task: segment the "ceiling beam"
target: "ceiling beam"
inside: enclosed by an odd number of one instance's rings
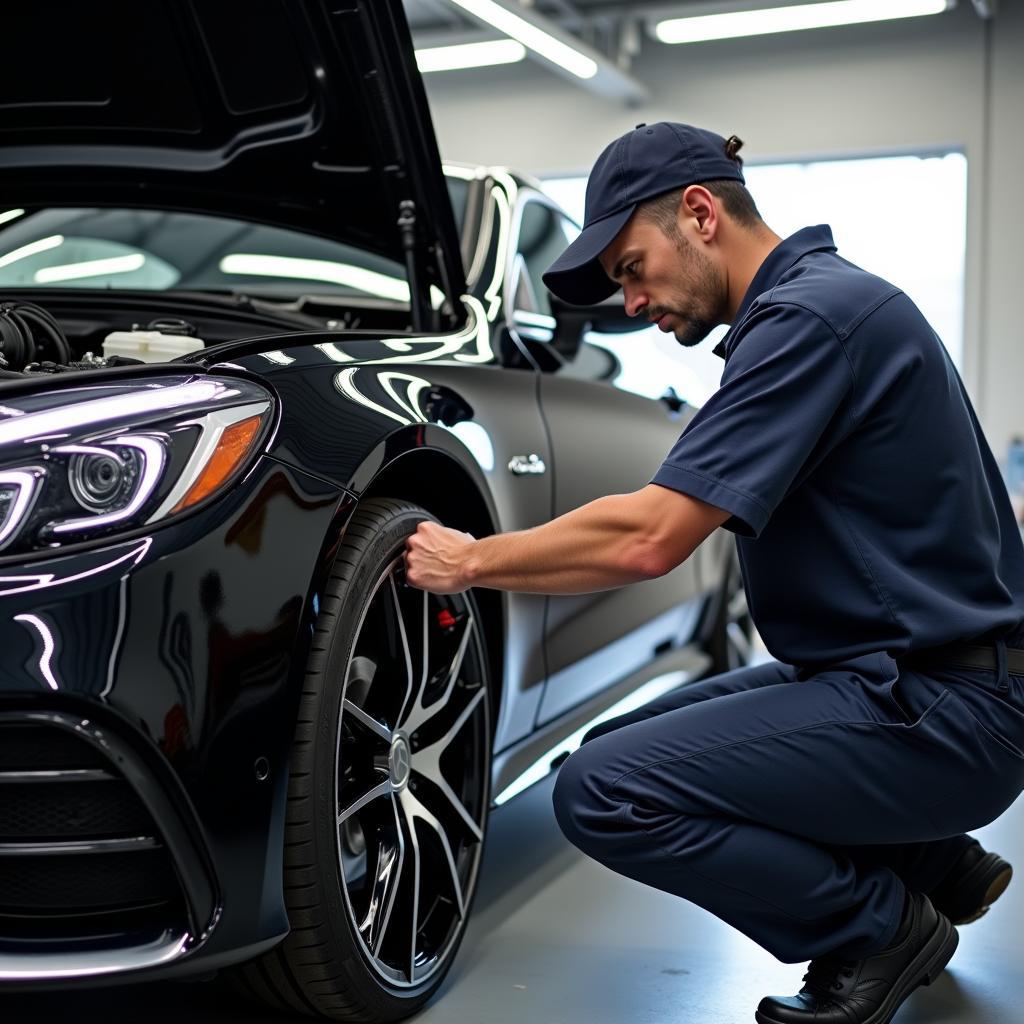
[[[526,41],[528,55],[539,63],[577,85],[597,94],[631,105],[642,103],[650,97],[644,85],[617,65],[606,56],[563,28],[555,21],[531,8],[522,6],[514,0],[489,0],[495,5],[523,22],[569,47],[596,65],[596,73],[588,78],[579,77],[560,65],[532,49]],[[464,7],[455,0],[447,0],[474,21],[486,27],[490,33],[494,33],[494,26],[471,10]],[[417,45],[432,45],[422,34],[417,37]]]

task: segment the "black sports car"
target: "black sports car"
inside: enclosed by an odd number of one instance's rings
[[[553,769],[589,724],[744,657],[749,626],[730,544],[720,535],[668,576],[615,592],[552,598],[484,591],[437,598],[405,584],[403,541],[426,516],[478,535],[530,527],[600,495],[643,487],[687,421],[689,410],[670,393],[659,402],[617,388],[617,360],[588,330],[622,330],[621,310],[556,307],[539,279],[574,227],[534,184],[505,172],[441,167],[402,9],[392,0],[173,0],[36,3],[5,11],[5,58],[0,64],[0,731],[0,986],[78,985],[229,970],[239,986],[278,1005],[344,1020],[388,1021],[413,1013],[439,985],[465,931],[490,810]]]

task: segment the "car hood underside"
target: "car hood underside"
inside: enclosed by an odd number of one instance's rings
[[[455,228],[428,110],[400,0],[146,0],[87,0],[77,3],[37,0],[5,10],[5,57],[0,66],[0,186],[10,206],[107,205],[214,212],[339,239],[405,261],[413,248],[427,278],[450,296],[462,287]],[[415,224],[404,236],[398,226],[401,204],[415,202]]]

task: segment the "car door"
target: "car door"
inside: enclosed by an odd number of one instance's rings
[[[622,359],[600,345],[585,340],[569,358],[551,348],[555,321],[541,275],[576,234],[571,222],[541,195],[523,190],[516,214],[517,232],[508,300],[510,328],[531,341],[533,352],[541,352],[541,404],[550,435],[554,480],[552,516],[560,515],[603,495],[635,491],[648,483],[695,410],[687,404],[675,411],[668,403],[632,393],[619,386]],[[654,655],[691,639],[712,581],[701,577],[702,558],[693,558],[660,579],[599,593],[550,597],[545,638],[549,677],[538,716],[539,726],[651,661]],[[650,341],[636,335],[637,359]]]

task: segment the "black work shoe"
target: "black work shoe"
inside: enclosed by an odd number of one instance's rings
[[[754,1015],[759,1024],[888,1024],[904,1000],[921,984],[931,984],[941,973],[957,948],[958,934],[948,919],[935,911],[927,896],[912,892],[898,934],[901,938],[888,948],[859,960],[851,960],[832,955],[813,959],[804,978],[805,985],[795,997],[765,997]]]
[[[928,895],[935,909],[950,919],[955,926],[972,922],[983,916],[1009,885],[1013,872],[1012,866],[997,854],[988,852],[976,841],[964,852],[946,876]]]

